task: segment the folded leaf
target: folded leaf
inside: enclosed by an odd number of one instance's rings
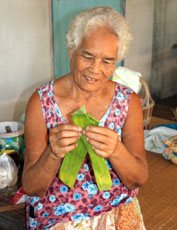
[[[104,158],[102,158],[96,154],[91,145],[87,141],[85,136],[82,135],[77,143],[77,148],[67,153],[63,160],[60,170],[59,174],[59,178],[67,185],[71,188],[73,188],[77,175],[86,155],[87,151],[89,155],[97,184],[100,191],[106,190],[110,190],[112,185],[112,182],[109,171]],[[89,113],[88,115],[84,106],[82,106],[78,111],[74,112],[71,116],[74,123],[74,124],[79,126],[83,128],[84,129],[88,126],[98,126],[99,122],[93,118]]]
[[[95,179],[97,183],[98,188],[100,191],[109,190],[110,190],[112,185],[112,181],[110,175],[105,159],[97,155],[93,149],[91,144],[87,143],[86,146],[87,146],[87,150],[89,154],[92,166],[94,173]]]
[[[59,177],[62,182],[71,188],[73,188],[79,171],[87,153],[87,150],[82,140],[80,138],[77,142],[77,147],[73,150],[67,153],[64,158],[61,165],[59,173]]]

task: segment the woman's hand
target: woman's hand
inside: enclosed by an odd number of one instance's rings
[[[117,133],[114,131],[108,128],[102,127],[93,126],[89,126],[83,132],[83,133],[86,137],[88,142],[92,145],[96,153],[100,156],[104,158],[108,158],[112,156],[115,152],[117,145],[119,141],[119,137]]]
[[[50,147],[53,154],[58,158],[63,158],[67,152],[71,151],[72,150],[76,147],[76,143],[77,141],[80,137],[82,130],[82,128],[74,125],[66,124],[62,124],[64,125],[59,125],[56,127],[51,129],[49,135]]]

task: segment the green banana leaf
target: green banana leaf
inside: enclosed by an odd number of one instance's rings
[[[71,188],[73,188],[79,171],[87,153],[89,154],[92,166],[94,173],[95,179],[97,183],[98,189],[101,191],[106,190],[110,190],[112,185],[112,181],[110,175],[105,159],[97,155],[92,147],[92,145],[88,143],[85,136],[81,134],[81,136],[77,143],[77,147],[73,150],[67,153],[64,158],[59,172],[59,178],[67,185]],[[74,112],[71,116],[74,124],[79,126],[83,128],[84,129],[88,126],[98,126],[99,122],[93,118],[90,114],[87,113],[85,108],[83,105],[78,111]]]
[[[62,182],[71,188],[73,188],[78,175],[79,171],[87,153],[87,150],[84,144],[80,138],[77,142],[77,147],[73,150],[67,153],[64,158],[62,162],[62,164],[59,171],[59,177]]]

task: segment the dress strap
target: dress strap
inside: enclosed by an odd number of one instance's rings
[[[44,118],[45,119],[47,128],[49,129],[56,126],[57,124],[61,124],[66,123],[66,121],[63,117],[57,104],[55,100],[54,93],[54,80],[48,82],[36,90],[38,93],[40,98],[42,109],[42,111]]]

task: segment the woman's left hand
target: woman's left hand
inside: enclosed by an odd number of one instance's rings
[[[93,126],[89,126],[83,132],[84,135],[86,136],[87,140],[92,146],[96,153],[100,156],[104,158],[108,158],[112,156],[115,152],[117,145],[119,141],[119,137],[117,133],[114,131],[108,128],[102,127]]]

